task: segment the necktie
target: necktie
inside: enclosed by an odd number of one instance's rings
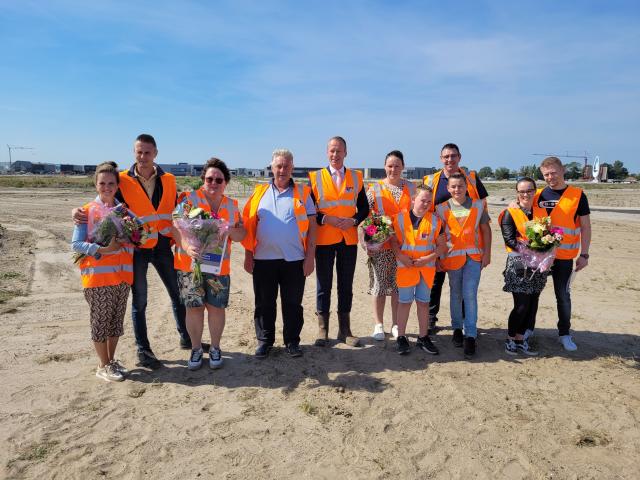
[[[337,190],[340,191],[343,183],[344,178],[344,174],[342,170],[342,169],[336,171],[335,185]]]

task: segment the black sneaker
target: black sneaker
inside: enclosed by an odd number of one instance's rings
[[[261,359],[263,359],[267,357],[272,347],[271,345],[264,343],[260,343],[256,349],[255,352],[255,357]]]
[[[188,338],[183,338],[181,337],[179,342],[180,348],[184,350],[188,350],[192,349],[192,343],[190,339]]]
[[[465,337],[464,340],[464,357],[466,358],[470,358],[474,356],[476,352],[476,339],[472,337]]]
[[[292,358],[301,357],[303,354],[303,352],[299,345],[294,343],[289,343],[291,344],[287,345],[286,350],[287,354]]]
[[[417,347],[426,352],[433,355],[439,355],[439,350],[432,342],[428,335],[422,337],[418,337],[416,343]]]
[[[139,366],[154,369],[160,368],[162,365],[161,363],[150,349],[145,350],[138,350],[137,353],[138,361],[135,365]]]
[[[406,336],[398,336],[396,340],[397,344],[397,350],[398,354],[403,355],[408,354],[410,351],[410,346]]]
[[[463,346],[464,337],[463,336],[462,329],[454,329],[452,339],[453,346],[459,348]]]

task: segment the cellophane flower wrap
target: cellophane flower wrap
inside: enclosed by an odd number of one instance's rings
[[[87,241],[91,243],[96,243],[101,246],[108,246],[114,237],[122,244],[128,244],[138,248],[145,243],[149,235],[147,228],[137,217],[130,212],[125,204],[121,203],[113,207],[95,203],[89,210],[88,219],[88,234]],[[78,263],[87,255],[80,253],[75,253],[73,256],[74,263]]]
[[[525,223],[526,241],[520,241],[518,249],[525,265],[533,270],[532,276],[537,271],[542,273],[550,269],[554,261],[556,248],[560,245],[563,237],[563,229],[558,227],[553,227],[549,216],[529,221]]]
[[[214,213],[209,212],[199,207],[194,207],[187,199],[177,205],[172,214],[173,224],[190,246],[195,249],[201,254],[208,253],[222,253],[229,226],[228,222]],[[201,269],[201,262],[198,258],[194,258],[193,265],[193,280],[196,285],[203,286],[203,277]]]
[[[391,218],[385,215],[381,215],[376,213],[373,213],[364,220],[360,226],[364,232],[364,240],[366,245],[369,250],[374,251],[380,250],[386,241],[394,234],[392,226],[392,222]]]

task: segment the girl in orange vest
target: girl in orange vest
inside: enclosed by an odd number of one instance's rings
[[[177,271],[180,294],[186,309],[186,327],[192,342],[192,349],[188,365],[189,370],[196,370],[202,366],[203,356],[202,339],[205,308],[207,311],[211,345],[209,352],[209,366],[213,369],[221,368],[223,362],[220,342],[225,324],[225,310],[228,305],[230,285],[230,267],[231,241],[241,242],[247,233],[242,224],[237,202],[223,194],[230,179],[229,169],[221,159],[211,158],[203,167],[201,178],[204,183],[200,189],[182,196],[182,200],[188,200],[194,206],[218,215],[229,223],[228,239],[219,275],[203,272],[203,285],[194,283],[192,265],[192,259],[202,257],[203,253],[182,238],[176,227],[172,228],[173,237],[176,241],[176,252],[174,256],[174,265]]]
[[[359,234],[361,244],[369,256],[368,266],[369,274],[369,288],[368,292],[373,298],[373,309],[376,323],[371,337],[380,342],[386,338],[383,325],[383,317],[387,296],[391,296],[391,309],[392,321],[391,334],[394,339],[398,337],[398,328],[396,318],[396,314],[398,306],[398,287],[396,281],[396,259],[389,242],[385,243],[381,249],[376,251],[369,251],[364,242],[363,228],[359,228]],[[415,185],[401,176],[404,168],[404,161],[402,152],[395,150],[385,156],[384,168],[386,173],[386,178],[371,185],[367,192],[370,211],[380,215],[385,215],[391,218],[399,212],[411,210],[411,200],[415,195]]]
[[[79,263],[84,294],[86,300],[90,308],[91,337],[99,360],[99,365],[96,371],[96,377],[109,381],[123,381],[127,371],[115,358],[115,352],[119,337],[123,335],[123,321],[133,273],[132,264],[133,247],[119,244],[114,236],[108,246],[103,246],[88,241],[88,224],[75,225],[72,240],[72,247],[75,252],[87,255]],[[115,198],[119,183],[119,176],[115,162],[104,162],[95,169],[94,181],[98,195],[96,199],[83,207],[91,217],[93,210],[103,206],[114,207],[119,203]]]
[[[431,341],[428,332],[430,292],[435,274],[435,263],[438,255],[447,251],[445,238],[440,236],[441,222],[437,215],[430,211],[432,189],[423,184],[417,187],[417,193],[414,197],[412,209],[401,211],[394,216],[394,229],[396,236],[391,242],[397,261],[397,282],[399,294],[399,302],[397,314],[398,325],[397,348],[399,354],[408,354],[410,349],[409,343],[405,335],[406,326],[412,303],[416,300],[419,334],[416,344],[425,352],[436,355],[440,352]]]
[[[525,223],[534,218],[533,209],[533,201],[536,191],[535,181],[529,177],[523,177],[517,182],[516,186],[519,208],[508,208],[502,211],[499,217],[499,222],[506,248],[508,253],[506,266],[503,273],[505,281],[503,290],[512,293],[514,305],[508,320],[508,337],[505,343],[506,354],[515,355],[519,353],[535,357],[538,353],[529,347],[527,340],[533,333],[538,306],[539,297],[546,284],[548,271],[543,273],[536,271],[533,275],[527,270],[517,249],[519,240],[526,240],[526,234]]]
[[[441,265],[448,273],[450,288],[450,309],[453,331],[452,343],[457,347],[464,347],[464,358],[470,358],[475,355],[476,347],[478,309],[477,304],[477,293],[482,269],[490,264],[491,240],[490,220],[483,200],[474,200],[467,196],[467,188],[465,176],[461,173],[454,173],[449,177],[447,187],[452,199],[437,206],[437,212],[443,222],[446,239],[451,246],[444,259],[441,260]]]

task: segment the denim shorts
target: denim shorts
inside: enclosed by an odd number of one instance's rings
[[[430,302],[430,297],[431,289],[427,285],[422,275],[420,275],[420,280],[418,284],[410,287],[398,287],[398,299],[399,303],[409,304],[416,300],[417,302],[428,303]]]
[[[219,276],[207,273],[203,273],[203,285],[196,285],[193,280],[193,272],[187,272],[178,270],[177,272],[180,295],[183,304],[188,308],[204,307],[205,303],[218,308],[225,308],[228,306],[230,286],[230,275]]]

